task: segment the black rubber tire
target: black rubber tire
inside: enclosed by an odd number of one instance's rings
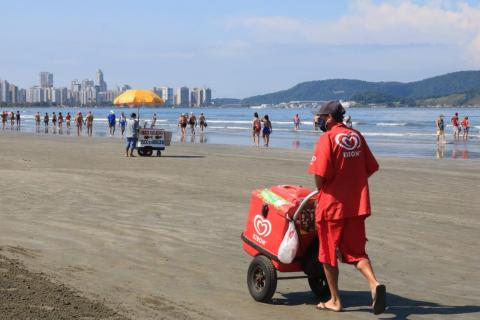
[[[150,147],[146,147],[142,149],[144,149],[144,156],[149,157],[153,155],[153,149]]]
[[[138,148],[137,151],[138,155],[141,156],[145,156],[144,149],[142,148]]]
[[[254,258],[250,264],[247,275],[247,285],[250,293],[253,299],[259,302],[269,302],[273,296],[276,290],[277,284],[277,273],[275,268],[271,260],[263,255],[259,255]]]
[[[330,296],[330,292],[328,284],[325,277],[320,277],[318,278],[308,278],[308,282],[310,287],[312,291],[317,297],[321,299],[325,299],[329,297]]]

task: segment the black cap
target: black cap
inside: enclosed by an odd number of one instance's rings
[[[345,110],[339,101],[330,101],[323,104],[318,112],[319,115],[338,114],[339,114],[343,115],[345,112]]]

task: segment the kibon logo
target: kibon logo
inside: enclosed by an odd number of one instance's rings
[[[264,219],[262,215],[256,215],[254,218],[254,222],[253,220],[255,230],[258,235],[264,237],[268,237],[272,230],[271,222],[265,219]]]
[[[357,149],[360,148],[361,144],[361,140],[359,135],[358,134],[354,132],[349,132],[351,133],[340,133],[336,135],[335,140],[336,144],[340,146],[340,147],[349,151],[352,151]]]

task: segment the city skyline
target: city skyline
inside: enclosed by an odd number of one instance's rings
[[[7,79],[21,87],[30,87],[32,70],[50,70],[60,83],[68,83],[72,74],[78,75],[79,80],[90,76],[86,70],[93,70],[100,64],[112,84],[130,83],[133,87],[150,88],[166,81],[173,87],[194,84],[215,88],[215,97],[243,98],[254,95],[286,89],[300,82],[336,78],[360,79],[368,81],[414,81],[449,72],[480,68],[480,1],[433,1],[417,0],[405,1],[367,0],[313,1],[263,1],[245,0],[240,2],[212,1],[206,3],[189,0],[180,0],[175,2],[144,0],[134,3],[121,3],[109,0],[98,2],[85,0],[82,6],[75,6],[56,0],[45,2],[20,0],[3,7],[0,18],[13,31],[5,33],[0,44],[2,55],[0,62],[1,78]],[[45,32],[52,32],[53,37],[45,37]],[[134,19],[135,23],[125,23]]]

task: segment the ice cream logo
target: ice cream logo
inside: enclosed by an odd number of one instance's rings
[[[270,221],[269,221],[265,219],[260,215],[256,215],[253,222],[254,223],[254,227],[256,232],[259,236],[266,237],[271,233],[272,227]]]
[[[353,132],[347,133],[349,134],[341,133],[336,135],[335,140],[336,144],[345,149],[349,151],[351,151],[357,149],[361,146],[361,140],[358,134],[357,134]]]

